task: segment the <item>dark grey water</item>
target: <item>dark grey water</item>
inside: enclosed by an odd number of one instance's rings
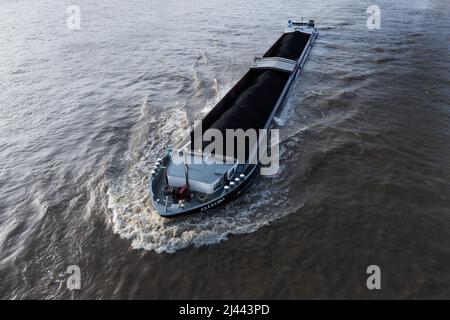
[[[433,298],[450,298],[450,4],[449,0],[423,1],[258,1],[216,0],[170,1],[76,1],[81,9],[81,30],[73,31],[66,29],[66,9],[73,1],[3,1],[0,6],[0,298]],[[206,214],[167,221],[157,216],[151,208],[146,190],[148,169],[164,148],[180,139],[190,124],[200,119],[247,70],[254,56],[262,54],[278,37],[288,16],[314,17],[321,31],[306,67],[281,118],[281,170],[275,177],[259,177],[252,192],[227,207]],[[82,270],[82,290],[71,292],[66,288],[66,267],[76,263]],[[366,290],[366,268],[375,263],[382,269],[382,291]],[[381,30],[366,29],[366,8],[373,3],[381,6],[382,20]]]

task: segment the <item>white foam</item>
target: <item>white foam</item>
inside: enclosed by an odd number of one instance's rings
[[[191,246],[198,247],[218,243],[227,239],[230,234],[241,234],[253,232],[275,220],[280,218],[299,208],[288,205],[282,195],[272,195],[270,189],[264,189],[260,183],[258,188],[242,198],[222,208],[203,214],[195,214],[185,217],[170,219],[160,217],[154,210],[150,208],[146,185],[128,185],[129,194],[119,194],[111,188],[108,192],[109,201],[108,206],[112,213],[111,220],[114,232],[118,234],[123,238],[130,240],[133,248],[138,249],[152,250],[158,253],[173,253],[181,249]]]
[[[205,106],[204,107],[201,111],[202,114],[207,114],[225,95],[232,87],[232,83],[230,82],[229,82],[224,85],[220,87],[219,86],[217,79],[214,79],[213,88],[215,92],[215,96],[211,99],[208,99]]]
[[[143,120],[146,114],[146,112],[149,106],[149,97],[145,95],[144,100],[140,107],[140,116],[139,121]]]

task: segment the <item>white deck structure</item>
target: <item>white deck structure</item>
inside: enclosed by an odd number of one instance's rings
[[[169,185],[175,187],[181,187],[186,185],[186,168],[187,172],[188,182],[190,190],[209,194],[213,193],[223,186],[225,180],[231,178],[238,163],[231,159],[227,159],[227,162],[223,161],[222,158],[218,157],[211,158],[197,153],[180,154],[179,152],[174,152],[167,172],[167,177]],[[185,164],[187,159],[188,161],[187,169]]]

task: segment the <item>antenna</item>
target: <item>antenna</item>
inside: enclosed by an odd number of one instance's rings
[[[183,153],[184,157],[184,165],[185,179],[185,183],[188,188],[189,188],[189,184],[188,169],[188,164],[187,159],[186,152]]]

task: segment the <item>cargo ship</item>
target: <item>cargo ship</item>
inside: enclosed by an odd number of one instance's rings
[[[239,159],[227,153],[206,155],[202,152],[208,144],[201,141],[201,149],[195,149],[195,133],[199,128],[195,128],[178,146],[168,148],[163,156],[157,160],[150,173],[150,195],[152,203],[159,215],[167,218],[211,209],[225,204],[240,195],[249,188],[258,175],[261,165],[260,161],[250,161],[258,151],[259,140],[271,138],[266,135],[258,135],[258,143],[248,146],[245,158]],[[254,129],[260,132],[268,132],[274,125],[274,119],[282,110],[296,80],[301,72],[318,33],[314,20],[305,21],[301,20],[289,20],[282,35],[262,57],[257,57],[246,74],[234,86],[210,111],[199,124],[201,134],[212,128],[224,133],[228,129]]]

